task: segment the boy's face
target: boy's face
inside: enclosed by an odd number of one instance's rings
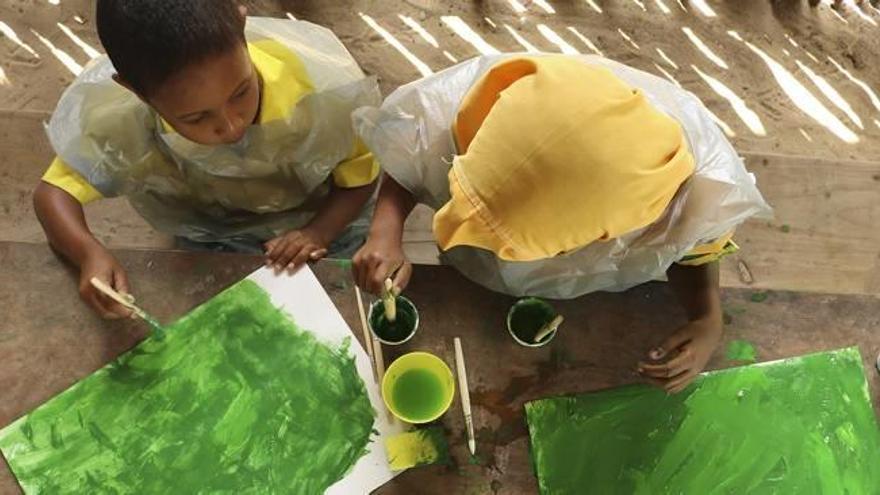
[[[232,144],[240,140],[248,128],[257,118],[260,101],[260,79],[243,44],[237,48],[189,66],[176,73],[149,96],[148,102],[180,135],[194,142],[206,145]]]

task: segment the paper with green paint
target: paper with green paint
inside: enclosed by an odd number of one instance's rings
[[[368,358],[311,271],[305,268],[292,277],[261,269],[166,328],[164,340],[150,339],[0,431],[0,448],[25,493],[251,493],[344,494],[369,492],[392,478],[383,446],[384,439],[400,431],[400,425],[389,425],[386,414],[376,414],[382,403]]]
[[[741,493],[876,494],[880,483],[880,433],[872,407],[859,349],[852,348],[706,373],[680,394],[672,395],[648,386],[632,386],[576,396],[542,399],[525,404],[533,458],[541,494],[591,493],[606,494],[737,494]]]

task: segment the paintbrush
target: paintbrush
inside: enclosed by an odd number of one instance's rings
[[[468,442],[468,447],[472,456],[475,455],[476,446],[475,441],[472,414],[466,370],[460,338],[455,337],[454,342],[455,356],[459,386],[459,390],[463,411]]]
[[[369,330],[367,321],[361,292],[359,287],[355,286],[356,296],[364,341],[364,346],[371,361],[371,366],[378,382],[380,378],[377,371],[374,354],[373,345],[373,338]]]
[[[163,330],[158,321],[136,305],[134,296],[120,293],[114,289],[110,285],[95,277],[90,279],[91,285],[111,299],[123,306],[132,311],[132,317],[139,317],[150,325],[156,338],[161,340],[164,336]]]
[[[387,321],[392,322],[396,321],[396,295],[395,293],[397,290],[393,283],[392,279],[390,277],[385,279],[384,284],[384,289],[381,296],[383,303],[385,316]]]
[[[558,329],[559,326],[563,323],[564,319],[563,315],[558,315],[553,319],[547,323],[538,331],[533,340],[533,342],[537,343],[541,341],[550,334]]]

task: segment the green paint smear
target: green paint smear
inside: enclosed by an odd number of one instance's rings
[[[365,453],[373,429],[374,411],[349,349],[350,340],[337,349],[320,342],[271,304],[269,297],[258,285],[245,279],[166,329],[165,341],[148,340],[0,432],[0,447],[26,493],[213,493],[218,492],[319,494],[344,476]]]
[[[757,359],[757,353],[755,348],[750,342],[743,340],[734,340],[729,343],[726,352],[726,358],[733,361],[740,361],[754,363]]]
[[[556,314],[552,307],[547,303],[539,299],[531,298],[518,302],[510,318],[510,328],[517,336],[521,340],[529,343],[533,342],[536,335],[544,325],[553,320]],[[550,334],[541,341],[551,338]]]
[[[393,405],[402,416],[415,421],[422,421],[430,419],[443,409],[444,403],[444,388],[439,376],[428,370],[416,368],[405,372],[396,379],[391,393]]]
[[[542,494],[583,493],[587,486],[594,493],[628,493],[637,494],[676,493],[713,494],[760,493],[876,494],[880,483],[880,470],[877,465],[880,437],[857,347],[775,362],[728,369],[702,375],[685,392],[669,396],[661,390],[645,386],[631,386],[580,396],[545,399],[525,404],[534,460]]]
[[[768,299],[769,293],[765,291],[761,291],[763,292],[755,292],[751,294],[750,299],[752,302],[759,303],[765,302]]]
[[[417,461],[415,467],[437,464],[447,465],[451,464],[451,459],[447,440],[443,428],[438,426],[431,426],[433,427],[424,428],[417,430],[420,441],[433,446],[433,455],[423,457]]]
[[[385,341],[394,343],[406,340],[412,333],[415,329],[417,315],[417,311],[413,305],[404,299],[396,298],[396,319],[392,322],[387,320],[384,313],[383,306],[380,305],[376,311],[372,311],[370,319],[370,326],[379,338]]]

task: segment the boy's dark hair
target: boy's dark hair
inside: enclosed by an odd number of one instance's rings
[[[97,0],[96,20],[98,35],[119,76],[142,96],[147,96],[174,74],[188,65],[201,62],[212,56],[221,54],[244,42],[244,19],[235,0]]]

